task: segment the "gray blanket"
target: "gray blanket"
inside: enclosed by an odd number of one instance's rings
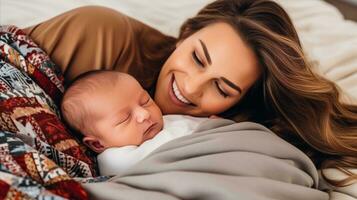
[[[265,200],[270,199],[293,200],[325,200],[329,198],[327,193],[317,190],[318,182],[318,173],[310,159],[303,153],[293,146],[278,137],[268,129],[258,124],[247,122],[234,124],[231,120],[215,119],[210,120],[198,127],[194,134],[174,140],[163,145],[129,170],[112,178],[107,182],[82,184],[94,199],[172,200],[183,199],[223,200],[227,199],[238,200]]]

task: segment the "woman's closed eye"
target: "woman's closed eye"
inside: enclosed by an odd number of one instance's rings
[[[215,85],[219,94],[225,98],[229,96],[220,86],[218,82],[219,81],[215,81]],[[196,51],[193,51],[192,53],[192,57],[195,63],[200,66],[203,67],[204,67],[204,64],[203,63],[199,58],[196,53]]]
[[[224,92],[222,88],[220,86],[218,82],[219,81],[215,81],[215,85],[217,89],[217,90],[220,94],[222,96],[225,98],[229,96],[226,92]]]
[[[197,55],[196,51],[193,51],[192,53],[192,57],[195,63],[201,67],[204,67],[204,64],[203,63]]]

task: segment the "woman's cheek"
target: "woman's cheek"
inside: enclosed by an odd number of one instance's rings
[[[222,100],[211,98],[210,98],[206,100],[205,105],[203,105],[203,109],[206,110],[207,113],[213,114],[217,114],[223,112],[232,106],[233,106],[234,103],[228,100]]]
[[[203,101],[202,102],[201,108],[204,114],[205,113],[209,114],[216,113],[222,105],[219,104],[221,103],[216,101],[216,100],[209,98],[208,98]]]

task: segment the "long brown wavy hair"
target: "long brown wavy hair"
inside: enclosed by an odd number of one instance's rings
[[[296,31],[287,13],[277,3],[267,0],[218,0],[203,8],[197,15],[185,21],[181,28],[178,40],[183,40],[202,28],[217,22],[225,22],[232,26],[243,40],[255,53],[263,72],[261,77],[239,103],[220,115],[239,121],[252,121],[260,123],[268,127],[281,137],[299,148],[307,154],[319,169],[334,168],[339,169],[349,177],[342,180],[327,180],[335,186],[342,186],[352,183],[357,180],[357,175],[352,173],[347,168],[357,168],[357,106],[340,102],[340,93],[337,85],[318,74],[313,72],[311,64],[307,60],[304,54]]]

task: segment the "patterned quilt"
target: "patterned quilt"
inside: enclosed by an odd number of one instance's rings
[[[0,26],[0,199],[88,199],[88,195],[79,182],[75,181],[74,177],[90,178],[96,175],[95,161],[86,148],[80,144],[77,140],[62,123],[58,107],[64,89],[63,84],[63,77],[59,70],[49,58],[22,30],[14,26]]]

